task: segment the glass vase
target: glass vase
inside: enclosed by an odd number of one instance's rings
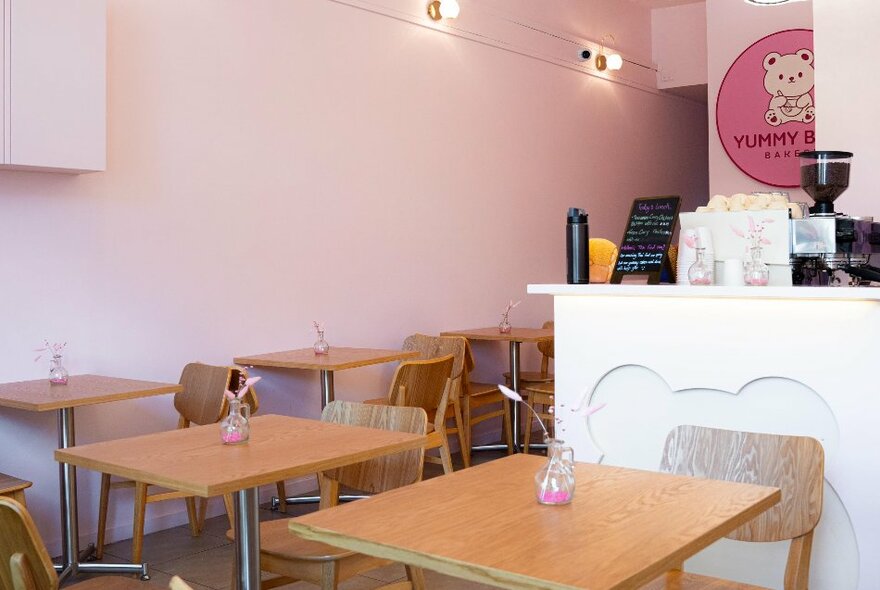
[[[51,385],[67,385],[69,376],[68,372],[63,365],[63,360],[62,355],[55,355],[50,359],[49,380]]]
[[[324,340],[324,331],[319,329],[318,334],[318,340],[314,344],[313,348],[316,355],[324,355],[329,354],[330,347],[328,343]]]
[[[749,258],[744,268],[744,281],[745,285],[756,286],[766,286],[769,282],[769,268],[763,261],[763,255],[761,246],[753,246],[750,250]]]
[[[690,267],[687,274],[690,285],[712,285],[714,281],[714,272],[713,265],[705,261],[705,248],[696,247],[696,260]]]
[[[503,315],[502,320],[499,325],[499,333],[503,334],[507,334],[511,332],[512,327],[508,319],[508,315]]]
[[[556,439],[547,439],[547,462],[535,475],[535,488],[536,498],[539,503],[547,505],[564,505],[571,502],[575,491],[575,482],[573,449],[564,445],[564,441]]]
[[[250,407],[237,398],[229,401],[229,411],[227,416],[220,422],[221,434],[222,443],[231,445],[245,443],[249,438],[249,429]]]

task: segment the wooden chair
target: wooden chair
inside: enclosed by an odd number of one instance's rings
[[[474,382],[469,379],[469,375],[476,368],[471,348],[468,341],[465,353],[465,364],[462,376],[462,394],[461,398],[463,422],[466,441],[463,456],[467,455],[469,464],[472,451],[473,430],[478,424],[494,418],[502,418],[502,437],[508,447],[508,454],[513,454],[512,425],[509,400],[498,389],[497,384]],[[473,411],[484,408],[490,408],[477,413]]]
[[[446,412],[450,395],[453,387],[451,378],[455,357],[454,353],[442,357],[422,360],[408,360],[400,363],[395,372],[386,401],[388,405],[403,407],[415,407],[423,409],[429,417],[428,432],[428,442],[424,449],[440,449],[440,461],[446,474],[453,472],[450,449],[446,429]],[[463,343],[453,342],[451,347],[464,346]],[[433,458],[426,456],[424,460],[433,462]],[[463,358],[463,347],[459,352]]]
[[[215,423],[225,416],[228,407],[224,393],[228,388],[237,389],[243,371],[237,367],[215,366],[199,363],[189,363],[182,371],[180,383],[185,389],[174,396],[174,405],[179,414],[178,428]],[[186,503],[192,536],[198,536],[204,524],[207,499],[201,499],[197,509],[195,498],[182,492],[163,490],[149,495],[150,484],[128,480],[112,481],[109,474],[102,474],[99,505],[99,519],[95,554],[98,559],[103,557],[110,489],[134,488],[134,515],[131,563],[140,563],[142,555],[146,505],[160,501],[183,498]],[[245,400],[251,407],[252,412],[256,412],[258,405],[255,391],[251,388],[245,395]],[[230,520],[233,513],[231,509],[231,498],[224,498]]]
[[[679,426],[670,433],[667,439],[660,468],[662,472],[778,487],[783,493],[778,504],[728,535],[730,539],[757,542],[771,542],[791,539],[784,580],[784,590],[807,590],[813,533],[821,515],[823,499],[824,465],[824,452],[819,442],[812,438],[740,432],[693,426]],[[692,590],[696,589],[731,590],[761,590],[754,586],[673,570],[643,588],[651,590]]]
[[[537,343],[537,348],[541,352],[542,356],[540,371],[520,371],[520,389],[524,390],[530,385],[537,383],[552,383],[554,380],[554,376],[549,370],[549,361],[555,357],[554,340]],[[544,322],[541,328],[554,328],[553,320]],[[505,371],[504,376],[507,383],[510,386],[510,373]]]
[[[540,419],[544,425],[551,437],[554,435],[555,421],[555,414],[553,409],[555,402],[555,383],[540,383],[529,386],[525,391],[530,404],[535,411],[536,415],[524,408],[525,419],[524,440],[524,451],[527,455],[529,452],[533,420]]]
[[[26,506],[25,494],[24,490],[32,486],[32,482],[14,477],[6,474],[0,473],[0,496],[6,496],[14,499],[24,506]]]
[[[439,430],[442,426],[447,440],[453,434],[457,435],[465,469],[470,466],[470,457],[466,450],[467,441],[461,408],[462,384],[466,358],[467,340],[462,337],[454,337],[432,336],[417,333],[407,337],[401,348],[406,351],[417,351],[420,359],[431,359],[453,354],[453,363],[451,375],[451,387],[448,397],[448,401],[442,422],[428,412],[430,421],[434,426],[435,430]],[[426,456],[426,461],[434,462],[436,458]],[[454,425],[449,427],[449,421],[453,421]],[[441,465],[443,459],[441,454]]]
[[[361,572],[388,564],[388,560],[379,559],[297,537],[289,532],[287,519],[260,523],[261,569],[281,576],[262,582],[263,590],[302,580],[319,585],[325,590],[335,589],[338,583]],[[424,447],[359,463],[319,474],[321,497],[320,509],[337,505],[340,485],[369,493],[375,494],[419,481],[423,475]],[[325,408],[322,415],[324,421],[419,434],[425,434],[428,429],[427,414],[422,408],[367,404],[339,401],[334,401]],[[408,579],[415,589],[425,586],[420,569],[407,567]]]
[[[0,497],[0,568],[0,588],[7,590],[58,590],[59,581],[50,557],[31,517],[26,508],[12,497]],[[143,590],[143,583],[131,577],[102,576],[66,587],[78,590]]]

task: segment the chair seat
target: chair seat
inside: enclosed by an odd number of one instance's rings
[[[525,393],[535,393],[551,395],[555,395],[555,383],[549,382],[551,383],[537,383],[529,386],[524,389]]]
[[[337,560],[355,554],[355,552],[342,549],[318,542],[306,540],[292,534],[288,527],[288,519],[278,519],[260,523],[260,549],[262,553],[285,559],[294,559],[318,562]],[[229,530],[226,535],[230,540],[234,540],[233,531]]]
[[[680,571],[673,571],[659,577],[643,587],[642,590],[769,590],[765,588],[757,586]]]
[[[471,398],[495,393],[501,394],[497,384],[491,383],[468,382],[468,393]]]
[[[545,373],[529,371],[520,371],[520,382],[532,382],[545,383],[554,381],[554,375],[551,373]],[[505,379],[509,384],[510,380],[510,373],[505,371],[504,376]]]

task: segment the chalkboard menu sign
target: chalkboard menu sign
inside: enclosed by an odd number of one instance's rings
[[[611,279],[611,283],[620,283],[624,275],[648,275],[648,284],[658,284],[662,267],[666,257],[679,212],[680,196],[660,196],[662,197],[639,198],[634,200],[625,232],[619,250],[619,255]]]

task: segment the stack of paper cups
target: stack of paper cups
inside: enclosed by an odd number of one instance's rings
[[[676,273],[676,284],[689,285],[687,274],[690,267],[695,261],[696,257],[695,247],[697,234],[696,229],[682,229],[680,232]]]

